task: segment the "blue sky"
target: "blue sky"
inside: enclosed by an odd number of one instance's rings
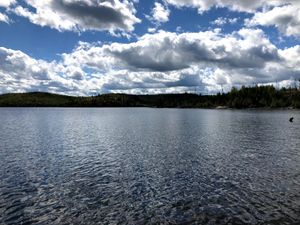
[[[115,0],[47,0],[43,1],[27,0],[0,0],[0,93],[39,91],[44,91],[74,95],[87,95],[112,92],[133,93],[171,93],[195,91],[202,93],[215,93],[221,90],[229,90],[233,86],[260,84],[275,84],[279,86],[292,86],[296,79],[300,79],[300,19],[300,2],[295,0],[166,0],[161,1]]]

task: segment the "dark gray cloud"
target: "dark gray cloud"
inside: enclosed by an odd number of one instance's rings
[[[35,1],[29,0],[25,0],[28,6],[29,7],[25,7],[18,5],[14,10],[15,13],[20,16],[27,17],[32,23],[53,28],[61,31],[68,30],[75,31],[98,30],[107,30],[111,32],[120,31],[129,32],[134,30],[134,24],[141,22],[135,15],[135,9],[133,3],[129,1],[111,0],[78,0],[74,1],[64,0]]]
[[[238,52],[231,54],[229,54],[229,56],[225,58],[220,61],[222,63],[226,66],[230,68],[262,68],[264,67],[266,62],[274,62],[279,61],[279,57],[277,49],[273,48],[267,48],[263,45],[258,45],[260,46],[255,46],[245,50],[239,50]]]
[[[180,78],[176,81],[170,82],[166,82],[166,84],[164,84],[168,87],[203,87],[205,86],[202,81],[199,75],[200,74],[181,74]]]
[[[139,81],[134,81],[130,78],[129,74],[123,74],[122,76],[118,76],[116,80],[116,78],[108,81],[107,83],[103,84],[102,88],[108,91],[120,90],[141,89],[154,89],[171,88],[184,87],[188,88],[199,87],[205,87],[199,75],[200,74],[189,74],[183,73],[174,81],[167,81],[161,82],[163,81],[159,79],[155,79],[155,77],[145,76]],[[169,75],[165,75],[166,77]]]
[[[117,27],[124,30],[128,30],[128,26],[125,21],[130,20],[129,15],[123,14],[115,8],[115,1],[100,1],[103,2],[110,2],[111,6],[102,5],[96,4],[89,4],[89,2],[83,1],[72,1],[72,2],[64,0],[55,0],[51,3],[54,11],[56,11],[68,15],[75,20],[78,21],[78,26],[79,26],[85,29],[109,29]]]
[[[147,70],[164,72],[168,71],[177,70],[189,67],[190,63],[182,60],[182,57],[176,55],[176,52],[169,48],[169,45],[163,45],[158,48],[153,48],[145,49],[150,46],[133,48],[119,52],[115,52],[111,51],[110,53],[112,54],[121,61],[126,62],[128,66],[134,69],[140,70],[138,69],[143,69]]]

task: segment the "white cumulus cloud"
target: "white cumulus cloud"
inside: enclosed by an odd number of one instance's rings
[[[10,6],[16,3],[16,0],[1,0],[0,3],[0,7],[8,8]]]
[[[43,60],[35,59],[22,52],[5,48],[0,48],[0,92],[41,91],[46,91],[76,95],[84,95],[107,92],[144,93],[156,93],[183,92],[197,89],[203,93],[211,93],[221,89],[228,90],[234,85],[268,84],[278,82],[283,84],[300,77],[299,61],[300,55],[300,46],[283,49],[278,49],[266,36],[262,30],[256,29],[243,29],[226,35],[217,29],[212,31],[179,34],[162,31],[152,34],[147,34],[141,37],[136,41],[129,43],[113,43],[105,44],[80,42],[72,52],[61,55],[61,60],[49,62]]]
[[[2,22],[9,23],[9,19],[7,15],[0,13],[0,22]]]
[[[269,10],[267,10],[260,12],[256,12],[252,19],[248,20],[247,20],[246,24],[249,26],[254,26],[258,25],[267,26],[273,26],[277,27],[279,31],[283,34],[287,36],[293,36],[300,37],[300,4],[298,5],[288,4],[290,5],[287,5],[275,7]]]
[[[167,22],[169,20],[170,10],[160,3],[156,2],[155,1],[154,8],[152,10],[153,17],[152,15],[153,20],[154,20],[160,23]]]
[[[211,24],[218,25],[218,26],[222,26],[226,24],[234,24],[238,22],[238,18],[232,18],[218,17],[217,19],[211,22]]]
[[[287,36],[291,36],[300,37],[300,0],[166,0],[167,3],[173,5],[177,7],[190,7],[197,8],[200,14],[214,7],[228,8],[229,10],[243,12],[251,13],[253,16],[253,18],[247,20],[246,23],[249,26],[255,26],[259,25],[266,26],[273,26],[277,27],[279,31],[283,34]],[[223,25],[227,22],[224,18],[220,18],[213,22],[211,22],[217,25]]]
[[[299,0],[166,0],[166,2],[172,5],[179,7],[191,7],[196,8],[201,12],[206,11],[215,6],[218,7],[225,7],[230,9],[231,10],[239,11],[244,12],[250,12],[254,13],[257,9],[264,7],[276,6],[290,4],[299,4]]]

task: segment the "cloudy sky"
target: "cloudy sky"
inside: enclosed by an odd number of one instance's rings
[[[43,91],[73,95],[88,95],[100,93],[119,92],[132,94],[194,92],[205,94],[229,90],[233,86],[261,84],[273,84],[279,87],[293,85],[296,79],[300,79],[300,0],[294,0],[125,0],[0,0],[0,93]]]

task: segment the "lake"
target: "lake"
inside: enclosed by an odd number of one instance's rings
[[[284,110],[218,110],[127,108],[93,108],[87,109],[69,108],[0,108],[0,224],[198,224],[300,224],[300,111]],[[294,123],[288,122],[291,116],[295,117]]]

